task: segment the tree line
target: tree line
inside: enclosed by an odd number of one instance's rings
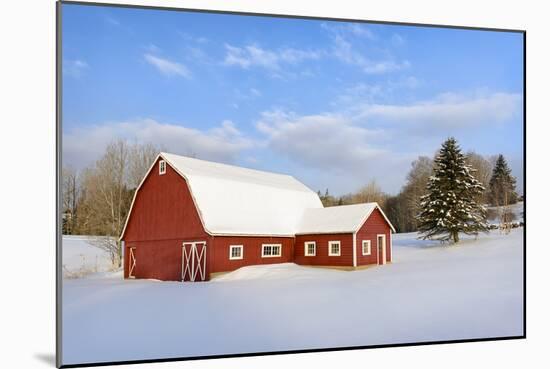
[[[412,162],[404,184],[398,194],[390,195],[383,191],[376,181],[372,181],[355,192],[341,196],[332,196],[327,188],[324,193],[317,191],[324,206],[348,205],[365,202],[377,202],[381,207],[398,232],[415,232],[419,230],[420,221],[418,217],[422,209],[422,198],[430,192],[428,186],[431,178],[435,175],[438,166],[437,159],[441,152],[437,152],[434,157],[420,156]],[[473,177],[483,189],[475,197],[476,203],[499,207],[515,204],[520,198],[516,191],[516,180],[512,175],[506,160],[502,154],[486,157],[471,151],[463,155],[464,163]],[[501,216],[504,223],[511,221],[513,216],[512,212],[505,212],[497,215],[494,210],[489,209],[487,216],[491,218],[497,216]]]

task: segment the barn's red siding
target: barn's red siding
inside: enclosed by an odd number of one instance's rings
[[[202,225],[196,208],[185,180],[167,164],[165,175],[159,175],[157,162],[144,182],[137,194],[124,236],[125,245],[124,252],[125,267],[124,274],[128,278],[129,257],[128,253],[129,247],[135,247],[136,265],[134,274],[138,278],[152,278],[164,280],[181,280],[182,245],[183,241],[207,241],[207,253],[209,249],[209,242],[211,238],[205,231]],[[207,254],[207,265],[209,259]]]
[[[212,239],[212,245],[209,255],[212,268],[211,273],[232,271],[244,266],[252,265],[281,263],[293,261],[294,245],[294,238],[288,237],[252,237],[220,236],[214,236]],[[262,244],[282,244],[281,257],[262,257]],[[229,251],[230,245],[243,245],[243,259],[237,260],[229,260]]]
[[[294,262],[297,264],[306,265],[329,266],[353,267],[353,236],[350,232],[346,234],[333,234],[311,235],[297,235],[294,250]],[[328,256],[328,241],[341,241],[341,251],[340,256]],[[316,256],[305,256],[305,252],[304,243],[308,241],[316,241]]]
[[[143,183],[136,197],[124,237],[125,241],[165,240],[172,239],[204,237],[208,234],[204,230],[186,182],[183,178],[167,164],[165,175],[158,175],[158,162]]]
[[[375,209],[357,233],[356,239],[357,245],[357,265],[376,264],[378,260],[377,257],[377,234],[386,234],[386,260],[387,262],[391,261],[391,241],[390,237],[391,229],[379,210]],[[362,240],[371,240],[371,255],[367,256],[362,255]]]

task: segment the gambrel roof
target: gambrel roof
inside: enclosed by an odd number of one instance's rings
[[[291,237],[299,233],[336,233],[355,232],[377,206],[375,203],[324,208],[317,194],[292,176],[256,170],[181,156],[162,152],[154,162],[161,158],[185,179],[206,232],[212,235],[275,236]]]
[[[306,208],[319,208],[323,207],[318,195],[292,176],[256,170],[165,153],[161,153],[161,157],[181,175],[186,179],[195,202],[206,231],[212,234],[243,235],[265,235],[288,236],[294,235],[296,226]]]

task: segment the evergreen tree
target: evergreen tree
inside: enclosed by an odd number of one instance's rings
[[[516,203],[518,198],[518,196],[515,190],[516,180],[512,175],[507,163],[503,155],[499,155],[495,164],[491,178],[489,182],[489,201],[492,206],[503,206]]]
[[[483,186],[472,174],[475,170],[467,164],[464,156],[454,138],[449,138],[443,144],[434,162],[434,175],[430,177],[427,186],[428,193],[421,197],[420,212],[417,217],[418,223],[418,229],[423,239],[432,238],[445,241],[459,242],[459,232],[467,234],[476,234],[480,232],[487,232],[488,228],[485,208],[477,202],[484,190]]]

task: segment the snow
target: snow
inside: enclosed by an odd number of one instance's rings
[[[93,238],[89,236],[72,236],[64,235],[62,238],[62,256],[63,274],[65,278],[70,278],[81,277],[88,274],[94,273],[111,271],[113,268],[109,253],[97,247],[93,243]]]
[[[506,236],[495,231],[477,238],[463,236],[460,244],[451,246],[435,241],[418,240],[415,233],[393,235],[393,263],[350,272],[285,264],[246,267],[208,282],[198,283],[164,282],[149,280],[123,280],[120,273],[105,273],[89,278],[63,280],[63,364],[90,362],[130,360],[334,347],[509,336],[523,335],[523,229],[519,227]]]
[[[353,232],[357,231],[365,220],[378,205],[375,203],[365,203],[361,204],[348,205],[314,209],[306,209],[299,225],[295,234],[311,234],[326,233]]]
[[[323,208],[318,195],[292,176],[255,170],[185,157],[167,153],[161,153],[161,157],[186,178],[206,229],[213,234],[262,235],[287,236],[294,235],[305,208]]]
[[[514,222],[524,222],[524,218],[523,214],[524,210],[524,203],[522,202],[518,202],[516,203],[508,206],[510,212],[514,214],[515,216]],[[488,223],[491,224],[500,224],[500,220],[498,215],[500,212],[501,207],[487,207],[487,210],[492,210],[496,212],[496,217],[492,219],[489,219]]]

